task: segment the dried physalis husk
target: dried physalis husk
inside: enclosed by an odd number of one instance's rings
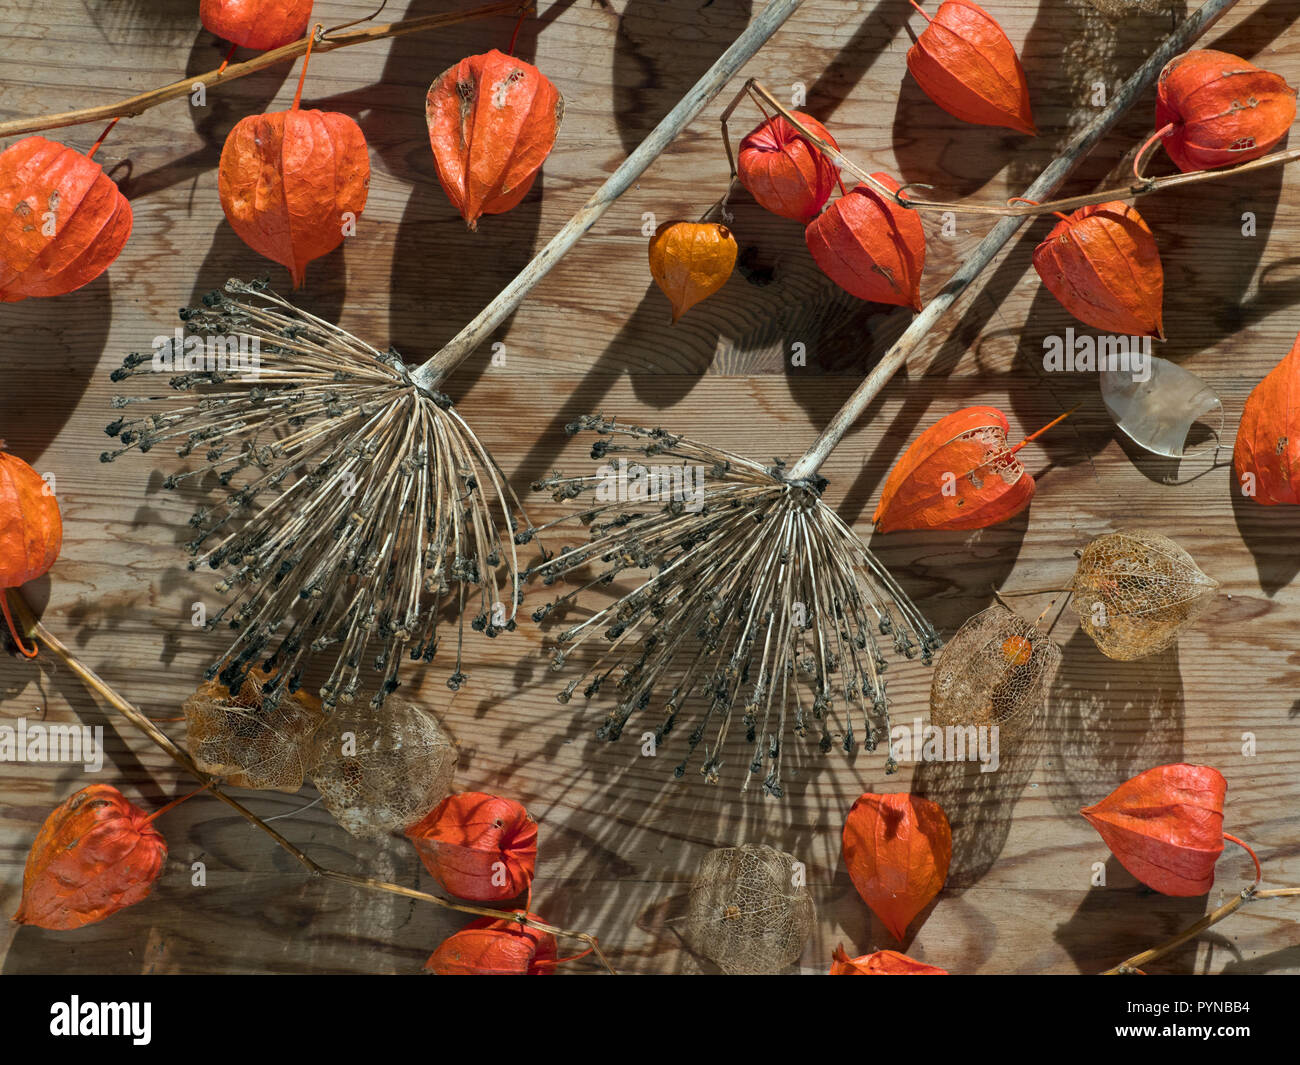
[[[326,717],[320,700],[302,690],[291,694],[281,689],[268,695],[263,690],[269,674],[258,668],[249,673],[238,693],[233,696],[221,682],[203,683],[182,706],[187,725],[187,748],[200,768],[234,786],[262,790],[299,791],[312,761],[315,735]]]
[[[422,820],[450,791],[458,755],[457,747],[434,715],[414,705],[389,701],[378,708],[332,714],[318,735],[316,760],[310,774],[328,810],[348,832],[357,837],[380,838]]]
[[[1204,612],[1220,584],[1200,570],[1191,556],[1166,536],[1136,528],[1097,538],[1082,552],[1072,584],[1072,602],[1083,628],[1107,657],[1130,661],[1152,655],[1172,645],[1182,630]]]
[[[930,696],[931,723],[936,726],[998,726],[1000,731],[1019,731],[1030,723],[1042,704],[1062,656],[1059,646],[1037,628],[1001,604],[996,603],[966,620],[936,658]]]
[[[772,974],[783,970],[799,958],[816,922],[813,902],[804,882],[803,866],[790,855],[766,846],[747,845],[715,849],[706,854],[691,888],[685,936],[690,947],[732,975]]]

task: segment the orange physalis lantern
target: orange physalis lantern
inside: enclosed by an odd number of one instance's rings
[[[1029,504],[1037,486],[1016,453],[1025,445],[1063,419],[1064,414],[1015,445],[1007,444],[1009,425],[1004,414],[995,408],[976,405],[951,413],[923,432],[899,459],[886,480],[873,519],[881,533],[899,530],[984,528],[1012,518]]]
[[[59,805],[44,822],[28,855],[24,876],[22,900],[13,921],[53,930],[69,930],[100,921],[119,910],[143,900],[163,870],[167,853],[165,839],[151,824],[153,817],[127,801],[117,789],[103,783],[83,788]]]
[[[988,12],[970,0],[945,0],[932,18],[913,1],[912,6],[930,21],[906,56],[908,69],[924,92],[943,110],[968,123],[1009,128],[1025,134],[1036,135],[1024,70],[1014,49],[1001,26]]]
[[[1263,505],[1292,504],[1300,503],[1300,337],[1297,338],[1290,351],[1251,392],[1245,404],[1236,437],[1233,458],[1238,487],[1245,497]]]
[[[425,968],[439,975],[553,975],[558,956],[557,943],[554,935],[512,919],[483,917],[476,920],[444,941],[426,962]],[[529,918],[541,920],[537,915],[529,913]]]
[[[220,199],[227,218],[237,235],[255,251],[289,268],[295,290],[304,282],[306,264],[334,250],[353,231],[366,203],[370,172],[367,142],[358,124],[342,113],[299,110],[309,49],[291,110],[244,117],[229,134],[222,151],[218,176]]]
[[[426,119],[439,179],[449,198],[473,231],[482,214],[500,214],[517,206],[531,188],[539,170],[555,144],[563,112],[563,100],[557,88],[537,68],[524,61],[495,50],[467,58],[442,73],[432,84],[426,98]]]
[[[845,820],[842,836],[843,855],[855,889],[896,939],[902,942],[909,924],[930,902],[944,885],[952,852],[951,828],[941,806],[927,799],[906,793],[882,795],[867,793],[857,799]]]
[[[116,184],[93,159],[94,147],[88,155],[36,135],[17,141],[0,154],[0,301],[14,302],[30,297],[58,296],[79,289],[103,273],[120,254],[132,230],[132,209]]]
[[[1296,92],[1283,78],[1228,53],[1208,49],[1190,51],[1171,60],[1159,74],[1155,122],[1164,147],[1179,170],[1186,172],[1235,164],[1263,156],[1286,135],[1296,117]]]
[[[917,961],[897,951],[883,950],[851,959],[842,946],[836,946],[829,975],[949,975],[946,970]]]
[[[820,269],[843,289],[860,299],[921,309],[919,286],[925,259],[925,242],[922,224],[915,211],[902,207],[867,184],[861,184],[837,199],[806,227],[805,238],[810,252]],[[895,192],[901,187],[888,174],[878,173],[871,176]]]
[[[1045,286],[1069,312],[1081,321],[1100,330],[1126,336],[1144,336],[1162,340],[1163,269],[1155,239],[1142,217],[1132,206],[1119,201],[1082,207],[1060,221],[1034,251],[1033,264]]]
[[[1214,866],[1224,847],[1223,808],[1227,782],[1217,770],[1207,766],[1176,764],[1152,768],[1123,783],[1102,801],[1081,811],[1125,869],[1146,886],[1167,895],[1185,897],[1205,895],[1213,884]]]
[[[672,305],[672,320],[675,324],[685,311],[722,288],[730,277],[737,258],[738,246],[729,229],[721,224],[669,221],[658,226],[648,248],[650,272],[657,285],[668,297]]]
[[[201,0],[199,10],[200,20],[208,31],[237,45],[263,51],[279,48],[303,37],[307,29],[314,0]]]
[[[12,619],[6,589],[18,587],[45,574],[57,560],[62,546],[62,521],[57,501],[47,482],[23,460],[3,450],[4,444],[0,440],[0,608],[17,647],[27,657],[35,657],[36,651],[24,647]]]
[[[415,846],[426,868],[447,892],[458,897],[476,901],[498,901],[515,898],[530,887],[535,871],[538,828],[523,806],[512,800],[473,791],[448,796],[420,822],[406,829],[406,834]]]
[[[761,206],[778,215],[806,224],[821,210],[830,196],[838,179],[838,172],[833,162],[782,116],[778,115],[760,124],[741,141],[737,158],[737,170],[739,181]],[[792,115],[804,126],[836,148],[838,144],[821,123],[807,114],[793,110]]]

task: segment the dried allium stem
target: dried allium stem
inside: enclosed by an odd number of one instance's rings
[[[633,455],[632,475],[650,472],[640,459],[656,460],[656,470],[681,469],[676,488],[608,497],[603,478],[554,476],[533,485],[563,501],[593,491],[596,503],[578,516],[591,528],[589,543],[547,559],[532,570],[548,584],[591,566],[596,569],[587,586],[565,594],[533,613],[537,622],[564,608],[582,591],[640,571],[654,571],[631,591],[557,635],[556,669],[596,636],[603,636],[610,646],[558,695],[565,703],[581,685],[589,698],[611,679],[619,700],[596,734],[614,740],[636,712],[650,709],[660,715],[652,727],[658,743],[675,728],[681,713],[695,703],[685,758],[675,771],[682,777],[695,750],[703,745],[701,773],[715,783],[737,708],[750,750],[744,788],[756,774],[770,794],[780,795],[782,753],[788,725],[797,736],[815,732],[827,751],[838,729],[845,751],[856,747],[855,719],[862,722],[862,744],[870,750],[889,735],[889,720],[880,635],[891,637],[896,653],[929,661],[940,639],[886,570],[820,497],[820,483],[791,483],[780,470],[672,434],[590,417],[568,427],[599,433],[592,458],[605,460]]]
[[[490,636],[512,629],[522,592],[514,535],[522,508],[499,468],[445,395],[416,387],[396,352],[381,352],[339,328],[296,308],[263,287],[231,281],[228,296],[212,293],[202,308],[181,312],[194,334],[239,339],[246,350],[257,344],[257,371],[204,368],[172,376],[171,388],[194,394],[190,403],[117,420],[106,429],[124,445],[101,456],[109,462],[125,452],[172,444],[181,457],[203,456],[195,468],[166,477],[164,487],[216,481],[222,495],[192,517],[191,570],[201,565],[225,571],[217,590],[234,593],[232,601],[207,621],[209,630],[224,620],[240,634],[208,673],[236,692],[259,662],[273,674],[265,690],[298,690],[309,655],[331,649],[336,663],[320,694],[328,706],[355,700],[371,645],[379,649],[370,664],[383,675],[372,706],[396,689],[401,655],[430,662],[438,645],[438,606],[453,591],[459,607],[455,669],[447,684],[455,690],[462,682],[463,613],[472,596],[478,603],[472,627]],[[112,376],[118,381],[152,374],[152,356],[132,354]],[[121,409],[166,396],[115,398]]]

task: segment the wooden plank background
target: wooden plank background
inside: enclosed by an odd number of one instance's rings
[[[1028,255],[1051,221],[1035,223],[992,267],[938,336],[862,419],[827,465],[828,499],[864,536],[883,475],[918,429],[962,403],[1001,405],[1017,430],[1032,430],[1080,399],[1084,408],[1027,453],[1041,491],[1025,516],[984,533],[874,536],[871,542],[945,634],[990,602],[994,585],[1009,592],[1059,586],[1092,536],[1143,525],[1173,536],[1224,586],[1211,611],[1172,651],[1127,665],[1102,658],[1066,609],[1054,631],[1066,653],[1039,730],[995,772],[931,763],[885,778],[879,756],[800,752],[783,801],[671,777],[676,749],[643,759],[632,736],[614,745],[592,738],[604,706],[558,705],[536,627],[471,646],[470,685],[453,697],[438,663],[410,691],[461,739],[460,785],[520,797],[542,825],[536,906],[553,922],[598,933],[620,969],[633,972],[709,972],[680,940],[688,881],[709,847],[746,841],[779,846],[806,862],[819,920],[800,969],[824,973],[832,947],[899,947],[855,895],[840,857],[839,825],[859,792],[913,789],[944,804],[957,842],[948,885],[904,949],[959,973],[1093,972],[1170,935],[1246,884],[1247,860],[1226,854],[1208,899],[1168,899],[1142,889],[1076,812],[1143,768],[1179,760],[1216,765],[1228,777],[1227,828],[1256,845],[1270,886],[1300,884],[1298,514],[1241,502],[1232,489],[1230,441],[1247,393],[1289,348],[1300,324],[1300,205],[1291,175],[1278,170],[1152,196],[1140,207],[1158,237],[1166,274],[1166,355],[1202,376],[1224,397],[1227,450],[1178,461],[1154,459],[1117,436],[1088,374],[1042,374],[1042,339],[1072,322],[1034,277]],[[193,502],[160,489],[165,454],[99,464],[118,361],[175,326],[175,311],[231,276],[287,275],[243,246],[222,218],[214,173],[224,135],[242,115],[290,103],[297,72],[283,67],[212,92],[204,109],[178,100],[119,125],[97,157],[117,176],[136,213],[133,238],[111,271],[77,293],[0,310],[0,434],[41,472],[55,473],[67,529],[62,561],[28,592],[50,625],[98,672],[157,718],[173,716],[218,645],[189,623],[192,602],[219,603],[210,579],[186,572],[178,542]],[[908,317],[844,297],[812,268],[797,227],[737,197],[735,227],[748,267],[676,327],[645,270],[644,215],[696,217],[726,186],[716,101],[501,330],[506,367],[479,353],[453,377],[453,394],[520,491],[553,468],[585,468],[585,445],[562,432],[573,415],[597,410],[687,433],[760,458],[798,455]],[[305,102],[356,116],[372,147],[373,185],[358,235],[309,269],[302,304],[414,359],[434,352],[524,264],[762,6],[745,0],[542,0],[517,49],[554,79],[568,103],[559,144],[524,204],[468,233],[437,184],[422,117],[427,84],[461,56],[507,45],[512,20],[500,19],[321,56],[312,62]],[[905,74],[905,53],[921,19],[901,0],[810,1],[746,69],[784,96],[803,84],[808,105],[855,159],[954,195],[999,199],[1020,192],[1094,109],[1095,83],[1114,89],[1184,8],[1108,22],[1085,0],[999,0],[991,5],[1025,60],[1041,137],[960,125],[932,104]],[[4,972],[412,972],[461,919],[424,905],[306,880],[291,859],[213,800],[199,799],[168,815],[169,867],[148,902],[72,934],[3,925]],[[224,48],[199,27],[192,0],[0,0],[0,112],[6,119],[106,101],[216,66]],[[148,806],[188,788],[172,764],[43,654],[41,670],[7,654],[0,662],[0,715],[105,726],[109,761],[98,777]],[[1300,972],[1300,907],[1281,901],[1254,905],[1152,967],[1154,972]],[[406,843],[358,844],[336,826],[307,786],[298,796],[247,793],[246,802],[324,863],[416,886],[430,883]],[[88,781],[77,766],[0,765],[0,911],[16,909],[25,852],[49,808]],[[1245,0],[1206,40],[1300,80],[1300,38],[1288,0]],[[1121,174],[1152,121],[1148,96],[1074,178],[1074,192]],[[985,227],[964,219],[950,241],[931,220],[923,295],[930,297]],[[912,663],[891,672],[896,721],[925,713],[930,673]],[[321,0],[315,17],[330,26],[364,15],[369,2]],[[396,0],[385,19],[450,9],[452,0]],[[84,150],[101,129],[81,126],[52,135]],[[788,365],[793,343],[807,345],[808,367]],[[1106,861],[1107,887],[1091,887],[1092,864]],[[207,864],[206,887],[190,886],[193,861]],[[1245,211],[1257,216],[1257,236],[1240,234]],[[1043,596],[1021,600],[1031,617],[1047,603]]]

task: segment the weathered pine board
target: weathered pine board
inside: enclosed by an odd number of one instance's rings
[[[1044,375],[1041,343],[1071,321],[1034,280],[1028,253],[1050,223],[1040,221],[998,261],[951,319],[951,340],[933,343],[861,421],[827,465],[828,497],[865,537],[879,485],[903,446],[925,423],[963,403],[1002,405],[1016,429],[1029,432],[1081,399],[1084,407],[1027,454],[1042,488],[1027,516],[985,533],[874,536],[871,543],[946,634],[990,601],[993,586],[1012,592],[1059,587],[1089,538],[1129,524],[1170,534],[1223,584],[1223,596],[1176,650],[1130,665],[1104,660],[1065,609],[1054,630],[1066,655],[1040,729],[992,775],[968,766],[910,765],[886,779],[878,756],[797,751],[783,802],[671,777],[676,748],[642,759],[634,735],[612,746],[590,735],[604,708],[557,704],[538,629],[469,644],[470,685],[453,697],[438,663],[411,689],[462,741],[461,786],[517,795],[543,826],[536,904],[553,922],[598,933],[622,970],[700,972],[679,936],[687,886],[703,852],[719,843],[769,842],[806,861],[820,920],[801,967],[819,973],[837,941],[861,950],[898,945],[856,897],[839,856],[839,824],[860,791],[915,789],[942,802],[953,823],[957,851],[949,884],[905,949],[956,972],[1092,972],[1173,934],[1245,883],[1247,861],[1228,854],[1209,899],[1174,900],[1147,893],[1114,861],[1076,810],[1148,766],[1179,760],[1214,764],[1227,775],[1229,829],[1257,845],[1270,885],[1300,884],[1300,741],[1296,736],[1298,516],[1242,503],[1232,491],[1229,449],[1174,463],[1151,458],[1115,436],[1088,375]],[[59,301],[29,301],[0,310],[0,436],[56,481],[66,524],[64,556],[49,578],[27,589],[48,623],[97,671],[156,718],[172,717],[218,645],[188,623],[193,602],[218,603],[209,578],[187,572],[177,543],[194,502],[160,490],[161,454],[100,465],[117,361],[174,327],[174,311],[230,276],[285,275],[235,239],[217,203],[215,169],[223,135],[242,114],[289,105],[297,75],[286,68],[214,91],[202,110],[177,101],[119,125],[98,156],[121,180],[137,217],[131,244],[105,277]],[[674,429],[761,458],[798,455],[906,319],[840,296],[811,266],[798,229],[737,196],[735,230],[764,286],[738,275],[675,328],[644,267],[644,215],[696,217],[726,186],[718,100],[607,216],[502,329],[506,366],[478,354],[452,380],[454,395],[520,491],[553,468],[585,468],[585,443],[562,432],[571,417],[594,409]],[[411,357],[430,354],[502,286],[737,33],[758,5],[737,0],[543,0],[518,45],[566,94],[562,139],[526,202],[469,235],[438,187],[423,128],[423,93],[434,76],[464,55],[507,44],[510,19],[320,56],[312,65],[305,100],[357,116],[373,148],[371,197],[357,237],[309,270],[303,304]],[[993,7],[1025,59],[1042,136],[1035,141],[951,121],[905,77],[906,4],[811,0],[746,70],[785,96],[802,82],[808,104],[856,159],[954,194],[999,199],[1018,193],[1094,106],[1097,81],[1113,89],[1171,22],[1168,13],[1108,23],[1084,0],[1001,0]],[[62,935],[4,926],[4,972],[412,972],[461,919],[410,902],[305,880],[291,859],[213,801],[200,799],[168,815],[169,867],[150,900],[100,925]],[[1166,274],[1166,354],[1204,377],[1224,396],[1227,446],[1248,391],[1289,347],[1300,325],[1295,178],[1279,171],[1168,193],[1140,207],[1159,238]],[[102,101],[214,67],[223,53],[183,0],[0,0],[0,114],[12,118]],[[151,805],[188,787],[171,763],[46,657],[43,673],[11,656],[0,660],[0,716],[105,725],[109,760],[98,778]],[[1300,972],[1300,912],[1279,901],[1250,908],[1151,968],[1160,972]],[[249,804],[324,863],[412,885],[429,883],[406,844],[358,844],[333,823],[308,786],[298,797],[248,793]],[[0,769],[0,910],[16,908],[25,852],[48,809],[88,780],[76,766],[2,765]],[[1300,36],[1292,3],[1243,1],[1208,39],[1300,80]],[[1078,190],[1119,174],[1151,122],[1145,100],[1077,176]],[[928,296],[984,230],[963,220],[951,241],[929,220]],[[930,674],[916,663],[892,670],[896,721],[924,714]],[[371,5],[333,0],[316,5],[326,26],[362,16]],[[52,135],[84,149],[100,130],[82,126]],[[391,18],[452,7],[415,0]],[[207,886],[190,886],[192,862],[206,863]],[[1093,863],[1105,861],[1108,887],[1091,887]],[[794,343],[807,346],[808,367],[789,365]],[[1048,604],[1045,594],[1022,600],[1031,617]],[[1257,236],[1240,235],[1245,211],[1256,215]],[[543,498],[535,519],[559,513]]]

